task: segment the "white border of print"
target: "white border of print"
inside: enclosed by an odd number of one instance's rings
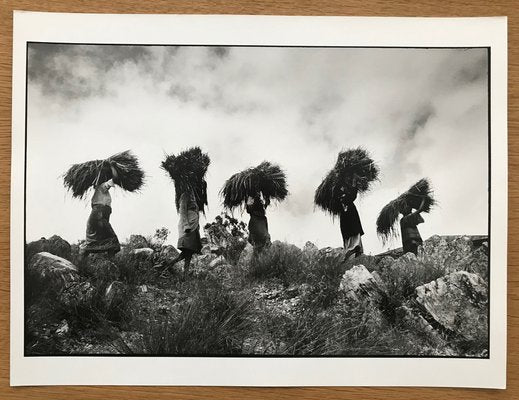
[[[504,388],[506,383],[506,294],[507,216],[507,20],[503,17],[481,18],[392,18],[237,16],[66,14],[14,12],[11,217],[11,385],[228,385],[251,386],[341,386],[346,385],[379,386],[440,386]],[[24,169],[26,45],[28,41],[86,43],[150,44],[372,46],[439,46],[454,47],[491,46],[491,264],[490,359],[402,358],[260,358],[168,357],[24,357],[23,267]]]

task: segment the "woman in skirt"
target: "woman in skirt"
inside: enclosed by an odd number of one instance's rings
[[[351,259],[360,256],[363,252],[363,247],[361,237],[364,233],[358,212],[355,206],[354,201],[357,197],[358,190],[355,188],[347,189],[342,187],[341,202],[343,208],[340,214],[340,227],[343,240],[344,248],[346,252],[346,259]]]
[[[175,264],[184,259],[184,266],[183,273],[185,278],[189,272],[190,265],[193,255],[200,252],[202,248],[199,223],[199,215],[200,209],[193,190],[189,189],[181,193],[179,200],[179,207],[178,211],[179,215],[178,230],[179,237],[177,247],[181,252],[178,257],[171,261],[163,271],[162,276]]]
[[[112,179],[94,186],[94,193],[91,202],[92,210],[87,223],[86,240],[81,249],[81,257],[91,253],[107,252],[111,259],[116,253],[120,251],[120,245],[117,237],[110,223],[110,216],[112,211],[111,204],[111,196],[109,190],[115,185],[113,181],[117,179],[117,171],[112,166]]]
[[[246,203],[246,210],[250,217],[248,228],[249,228],[249,236],[248,240],[254,248],[254,253],[257,254],[270,245],[270,236],[268,230],[268,222],[266,217],[265,206],[259,194],[257,194],[253,197],[249,196]]]
[[[423,210],[425,200],[423,199],[419,207],[413,212],[411,206],[406,204],[400,211],[403,216],[400,221],[401,233],[403,249],[404,254],[409,252],[417,254],[418,248],[423,242],[417,226],[425,221],[420,214]]]

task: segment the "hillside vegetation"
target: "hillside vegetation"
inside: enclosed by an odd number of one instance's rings
[[[435,236],[425,241],[417,256],[395,252],[379,256],[364,256],[347,262],[341,248],[319,248],[308,242],[302,249],[287,243],[275,242],[258,257],[254,257],[244,235],[230,226],[218,229],[220,221],[206,227],[209,239],[201,254],[194,257],[190,276],[183,278],[181,262],[169,273],[162,277],[156,271],[179,253],[173,246],[165,245],[168,230],[158,230],[154,238],[132,235],[113,260],[91,255],[82,264],[78,260],[78,244],[71,245],[57,235],[26,245],[25,284],[25,355],[109,354],[114,355],[146,354],[151,355],[280,355],[406,356],[410,355],[488,357],[488,247],[486,241],[465,236],[443,237]]]

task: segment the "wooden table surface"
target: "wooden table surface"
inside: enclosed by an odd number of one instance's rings
[[[288,398],[309,399],[417,399],[519,399],[519,376],[516,372],[519,362],[519,273],[516,269],[518,263],[517,238],[519,234],[517,204],[519,193],[518,183],[519,143],[518,129],[519,119],[519,51],[516,46],[519,42],[519,4],[513,0],[490,1],[486,0],[471,1],[455,0],[444,2],[429,0],[406,1],[402,0],[323,0],[319,1],[297,0],[247,1],[243,0],[183,1],[156,0],[144,1],[114,0],[108,1],[24,0],[16,1],[2,0],[0,4],[0,215],[0,399],[177,399],[223,399],[284,399]],[[382,16],[508,16],[509,30],[509,238],[508,273],[508,347],[507,390],[443,389],[417,388],[242,388],[165,387],[84,387],[74,386],[9,388],[9,220],[10,172],[11,94],[12,31],[12,10],[106,13],[164,13],[231,14],[305,15]]]

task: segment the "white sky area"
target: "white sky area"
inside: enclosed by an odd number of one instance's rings
[[[286,200],[267,209],[271,238],[302,246],[310,240],[320,247],[342,245],[339,223],[312,205],[315,189],[334,164],[339,150],[360,146],[367,148],[381,169],[380,181],[356,201],[365,233],[363,241],[366,254],[375,254],[401,244],[397,239],[384,247],[376,234],[376,218],[382,207],[424,176],[430,179],[439,205],[423,217],[426,222],[418,227],[424,240],[434,234],[487,234],[488,202],[487,50],[483,49],[407,49],[192,47],[89,46],[32,44],[30,48],[27,133],[27,241],[57,234],[72,243],[84,238],[91,199],[76,200],[64,189],[61,176],[72,164],[105,157],[129,149],[137,155],[148,178],[140,194],[127,193],[117,187],[112,193],[112,225],[122,242],[131,234],[153,235],[155,229],[164,226],[172,230],[169,241],[176,245],[178,217],[174,205],[174,184],[159,166],[165,155],[197,145],[210,154],[211,162],[207,175],[209,207],[201,226],[223,211],[218,193],[225,180],[235,173],[266,160],[277,163],[286,171],[290,195]],[[234,216],[248,222],[248,214],[237,211]]]

